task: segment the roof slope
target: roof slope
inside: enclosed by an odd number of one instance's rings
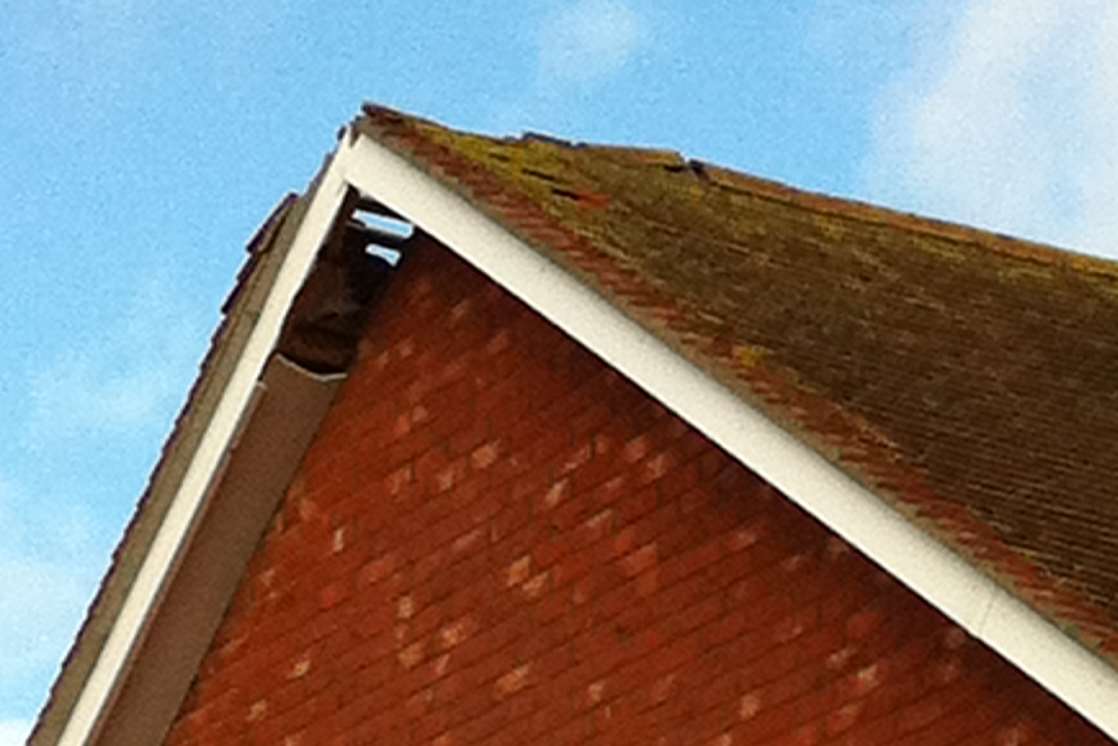
[[[460,132],[370,105],[355,127],[454,189],[519,237],[574,273],[635,320],[823,453],[827,458],[1085,644],[1118,664],[1118,328],[1118,265],[993,234],[794,190],[663,151],[570,144],[542,136],[499,140]]]

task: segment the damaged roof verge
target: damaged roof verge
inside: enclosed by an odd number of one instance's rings
[[[104,716],[119,692],[119,686],[145,636],[152,611],[166,592],[192,530],[205,514],[207,494],[219,480],[225,460],[252,402],[259,378],[276,344],[296,291],[300,289],[349,191],[330,158],[304,196],[286,195],[247,245],[248,256],[222,309],[224,315],[194,384],[102,582],[30,736],[29,744],[86,743],[104,724]],[[174,536],[167,531],[173,517],[180,523]],[[196,492],[188,500],[182,492],[191,487]],[[285,302],[276,295],[289,295]]]

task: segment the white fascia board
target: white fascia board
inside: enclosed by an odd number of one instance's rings
[[[206,498],[250,405],[258,381],[279,336],[287,313],[339,211],[349,186],[341,176],[342,168],[336,156],[321,178],[314,197],[305,214],[247,342],[168,509],[93,668],[82,689],[58,742],[59,746],[81,746],[90,740],[125,676],[133,654],[142,641],[146,626],[152,617],[203,512]]]
[[[976,637],[1025,672],[1110,736],[1118,739],[1118,672],[925,532],[915,526],[872,493],[615,308],[601,296],[468,203],[464,198],[377,142],[360,135],[340,160],[346,180],[361,192],[399,213],[443,243],[655,397]]]

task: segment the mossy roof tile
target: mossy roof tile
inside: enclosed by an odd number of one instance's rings
[[[549,138],[498,139],[460,132],[370,105],[355,126],[460,193],[516,235],[569,270],[655,334],[824,454],[827,458],[1084,643],[1118,662],[1118,265],[1114,263],[969,228],[798,190],[661,150],[575,144]]]

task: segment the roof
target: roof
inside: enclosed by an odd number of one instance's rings
[[[1118,337],[1118,265],[993,234],[795,190],[660,150],[574,144],[539,135],[503,140],[459,132],[381,107],[366,106],[303,198],[286,197],[255,238],[199,376],[36,726],[31,744],[111,741],[129,701],[146,708],[140,741],[159,740],[189,682],[190,660],[200,660],[209,636],[166,621],[187,609],[216,626],[288,469],[314,429],[349,358],[380,275],[359,262],[375,229],[350,222],[355,207],[410,221],[471,261],[767,478],[878,562],[1113,735],[1118,733],[1110,698],[1118,689],[1118,562],[1118,452],[1109,445],[1118,431]],[[255,468],[278,474],[249,511],[235,476]],[[1029,606],[1026,615],[991,594],[998,586]],[[241,520],[234,548],[220,522],[233,513]],[[288,451],[253,434],[278,432]],[[158,688],[162,715],[144,698]],[[986,619],[1006,629],[982,635]],[[180,666],[161,665],[170,651]]]
[[[972,229],[800,191],[665,151],[578,144],[538,135],[499,139],[464,133],[370,105],[355,128],[402,155],[579,278],[655,335],[813,446],[838,466],[1089,647],[1118,662],[1118,328],[1118,265],[1114,263]]]

